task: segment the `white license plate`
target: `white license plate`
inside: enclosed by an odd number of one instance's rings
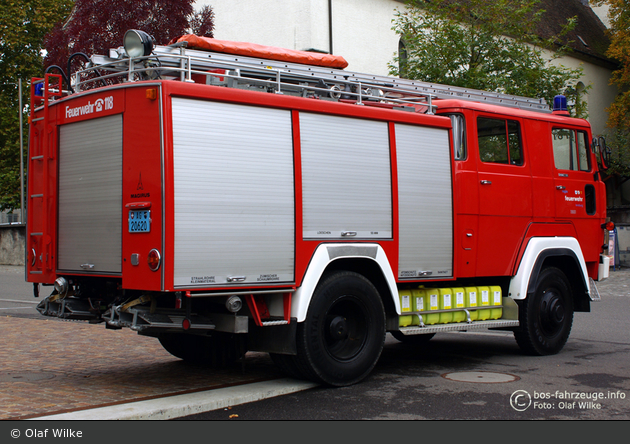
[[[128,223],[130,233],[135,233],[150,232],[150,224],[151,220],[150,215],[150,210],[130,210],[129,213]]]

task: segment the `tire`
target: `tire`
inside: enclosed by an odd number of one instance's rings
[[[399,341],[406,345],[410,345],[417,346],[423,345],[429,342],[435,335],[435,333],[426,334],[410,335],[405,335],[398,331],[391,331],[392,336]]]
[[[564,346],[570,334],[573,318],[573,302],[569,283],[565,275],[559,268],[549,267],[542,270],[538,277],[535,292],[524,301],[519,303],[519,315],[520,327],[513,333],[518,345],[525,353],[533,355],[549,355],[558,353]]]
[[[345,386],[357,383],[366,377],[376,365],[383,349],[385,338],[385,312],[379,293],[371,282],[361,275],[353,272],[337,272],[324,277],[317,287],[311,300],[305,321],[298,325],[297,334],[297,356],[293,357],[301,374],[308,379],[333,386]]]
[[[174,356],[192,364],[213,366],[214,367],[224,367],[230,365],[242,357],[247,351],[246,336],[221,332],[212,332],[212,336],[203,336],[180,333],[170,333],[157,336],[163,348]]]

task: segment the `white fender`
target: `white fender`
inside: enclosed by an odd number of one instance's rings
[[[386,255],[381,246],[377,244],[358,244],[323,244],[318,247],[312,257],[303,279],[302,284],[293,294],[291,309],[291,317],[297,318],[297,322],[303,322],[306,318],[309,305],[315,289],[327,266],[333,261],[348,258],[360,258],[373,260],[378,264],[384,275],[390,290],[397,313],[401,313],[398,291],[394,275]]]
[[[572,251],[579,262],[586,287],[588,289],[589,278],[584,258],[578,240],[572,237],[542,237],[530,239],[520,263],[516,275],[512,278],[509,288],[509,295],[512,299],[521,300],[526,298],[529,284],[533,269],[539,256],[546,250],[557,249],[562,249]]]

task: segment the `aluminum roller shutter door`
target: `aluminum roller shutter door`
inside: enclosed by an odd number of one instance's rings
[[[121,273],[122,205],[122,114],[84,121],[61,126],[59,130],[59,197],[58,230],[59,234],[58,255],[58,266],[60,270],[73,271],[81,271],[93,264],[92,272]]]
[[[390,155],[388,124],[383,122],[344,117],[306,113],[300,113],[300,122],[303,193],[303,237],[314,239],[330,238],[335,239],[387,239],[392,237],[392,207]],[[356,232],[356,237],[341,236],[345,232]]]
[[[399,203],[399,278],[411,278],[418,277],[418,271],[429,271],[433,274],[424,277],[451,277],[453,273],[453,224],[451,166],[448,130],[397,124],[395,127],[396,139]]]
[[[240,283],[294,282],[294,197],[292,124],[290,111],[180,98],[173,98],[173,148],[175,215],[175,246],[174,285],[180,287],[206,286],[226,283],[229,277],[245,277]]]

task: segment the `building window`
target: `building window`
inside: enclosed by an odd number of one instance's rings
[[[403,78],[407,78],[408,56],[405,43],[401,38],[398,45],[399,65],[399,77]]]

